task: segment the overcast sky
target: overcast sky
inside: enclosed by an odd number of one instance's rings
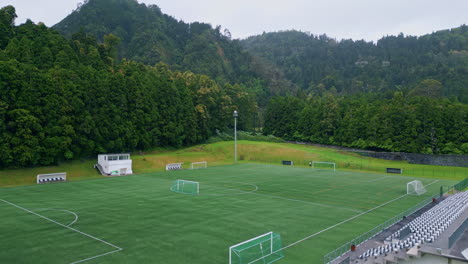
[[[159,6],[164,13],[186,22],[192,22],[196,21],[208,23],[214,26],[221,25],[223,30],[227,28],[231,33],[233,38],[242,38],[267,32],[294,29],[317,34],[324,34],[339,39],[348,38],[375,41],[386,35],[396,35],[401,32],[407,35],[423,35],[439,30],[457,27],[463,24],[468,24],[468,0],[287,0],[143,0],[139,0],[140,3],[155,4]],[[35,22],[43,22],[48,26],[53,26],[73,11],[82,0],[0,0],[0,7],[7,5],[14,5],[18,16],[16,23],[21,24],[28,18]]]

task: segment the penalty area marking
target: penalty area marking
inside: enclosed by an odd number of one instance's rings
[[[248,185],[255,186],[255,189],[250,191],[243,191],[235,189],[224,188],[220,187],[213,187],[215,188],[225,190],[235,190],[240,192],[234,194],[250,194],[268,197],[276,199],[280,199],[290,201],[303,203],[324,207],[326,207],[339,209],[352,211],[357,212],[363,212],[363,211],[355,209],[330,205],[312,202],[302,200],[294,199],[278,196],[266,194],[263,194],[256,192],[259,189],[257,185],[253,184],[250,184],[244,183],[242,184]]]
[[[232,191],[236,191],[235,193],[225,194],[203,194],[201,195],[212,196],[221,196],[236,195],[247,194],[256,192],[259,188],[257,185],[249,183],[238,182],[228,181],[224,181],[220,182],[208,183],[209,187],[210,188],[223,190]],[[225,183],[232,183],[237,184],[241,186],[251,186],[254,188],[251,190],[245,191],[234,188],[227,188],[215,186],[217,184],[222,184]]]
[[[103,256],[117,252],[123,250],[123,248],[121,248],[113,244],[93,236],[89,234],[83,232],[71,227],[58,222],[54,220],[44,216],[25,208],[5,200],[1,199],[0,200],[1,201],[15,207],[32,214],[51,222],[68,229],[88,237],[112,247],[116,249],[99,255],[94,256],[84,259],[69,263],[74,264],[83,262]],[[74,223],[73,221],[70,225]]]
[[[254,184],[238,182],[227,181],[223,181],[223,182],[210,183],[206,184],[210,186],[209,188],[223,190],[233,191],[237,191],[238,192],[227,194],[216,194],[204,193],[202,192],[207,190],[203,189],[203,184],[201,189],[201,193],[198,194],[198,196],[219,196],[238,195],[247,194],[255,192],[258,190],[258,186]],[[247,191],[243,191],[238,189],[230,188],[226,188],[215,186],[213,185],[217,183],[233,183],[237,184],[241,186],[251,186],[254,188],[251,190]],[[169,190],[173,191],[171,186]]]
[[[257,193],[253,193],[251,194],[258,195],[279,199],[286,200],[296,202],[304,203],[318,206],[346,210],[357,212],[363,212],[363,211],[355,209],[344,207],[330,205],[312,202],[302,200],[287,198],[279,196],[265,194]]]
[[[366,181],[364,182],[372,182],[377,181],[383,179],[393,177],[391,176],[383,176],[385,177],[381,177],[379,178]]]
[[[373,208],[358,214],[349,218],[329,227],[315,233],[297,241],[292,243],[277,250],[267,255],[263,256],[260,258],[248,263],[249,264],[251,264],[257,261],[262,259],[267,256],[271,255],[288,248],[298,244],[309,239],[322,233],[332,229],[338,226],[348,222],[361,216],[368,213],[373,211],[388,204],[408,196],[408,193],[403,195],[396,198],[386,202]],[[424,186],[425,187],[429,186],[437,182],[439,182],[439,180],[435,180],[429,184]]]
[[[44,208],[35,208],[35,210],[40,211],[60,211],[69,213],[73,215],[74,215],[75,219],[70,223],[67,225],[65,226],[69,226],[68,227],[72,225],[77,222],[78,218],[78,215],[75,213],[71,211],[63,209]]]

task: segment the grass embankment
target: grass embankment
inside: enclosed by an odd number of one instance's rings
[[[364,157],[354,153],[329,148],[283,143],[276,143],[252,141],[238,141],[238,162],[243,163],[261,163],[280,164],[282,160],[292,160],[296,166],[307,166],[310,160],[335,162],[340,170],[348,170],[384,173],[387,167],[403,168],[403,175],[461,180],[468,176],[468,167],[457,167],[411,164],[400,161],[390,161],[374,158]],[[234,159],[233,152],[233,141],[210,143],[177,150],[167,150],[161,149],[144,153],[132,153],[133,167],[134,172],[138,174],[164,170],[166,163],[183,162],[186,168],[191,162],[200,161],[207,161],[210,166],[232,164]],[[69,180],[96,178],[101,177],[92,165],[96,163],[96,159],[90,160],[66,162],[56,166],[52,166],[20,169],[4,170],[0,171],[0,187],[34,184],[37,174],[59,172],[66,172]]]

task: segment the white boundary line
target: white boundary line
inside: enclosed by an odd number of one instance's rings
[[[209,185],[213,185],[213,183],[210,183],[208,184],[209,188],[219,189],[222,190],[237,191],[236,193],[228,194],[204,194],[202,195],[209,196],[223,196],[234,195],[247,194],[255,192],[260,188],[257,185],[248,183],[238,182],[226,181],[222,181],[224,182],[215,182],[214,184],[221,183],[234,183],[239,184],[244,186],[246,185],[255,187],[253,188],[255,189],[248,191],[244,191],[232,188],[226,188],[215,186],[211,186]]]
[[[253,184],[243,183],[244,184],[254,186],[256,187],[256,189],[251,191],[238,191],[240,192],[236,194],[252,194],[256,195],[269,197],[277,199],[281,199],[291,201],[298,202],[315,205],[325,207],[354,211],[355,212],[363,212],[363,211],[355,209],[348,208],[346,207],[342,207],[329,205],[317,203],[306,201],[295,199],[287,198],[279,196],[264,194],[263,194],[256,192],[259,189],[257,185]],[[235,190],[237,189],[224,188],[215,186],[214,188],[224,190]]]
[[[345,220],[327,228],[313,234],[302,239],[292,243],[287,246],[286,246],[281,249],[285,249],[295,245],[313,237],[319,234],[329,230],[335,228],[335,227],[350,221],[356,218],[375,210],[388,204],[405,197],[409,194],[405,194],[401,196],[389,201],[370,209],[359,214],[349,218]],[[429,186],[439,181],[440,180],[437,180],[433,182],[425,186]]]
[[[252,192],[251,194],[263,196],[270,197],[277,199],[281,199],[291,201],[298,202],[315,205],[319,206],[332,208],[346,210],[357,212],[363,212],[363,211],[355,209],[344,207],[329,205],[318,203],[306,201],[295,199],[287,198],[279,196],[264,194],[258,193],[254,193]]]
[[[102,254],[91,257],[74,262],[70,263],[71,264],[79,263],[106,255],[123,250],[123,248],[121,248],[108,242],[83,232],[71,227],[58,222],[47,217],[41,215],[25,208],[5,200],[1,199],[0,200],[1,201],[8,204],[20,209],[44,219],[63,227],[71,230],[98,241],[117,249],[112,251]]]
[[[69,213],[74,215],[75,217],[75,219],[69,224],[66,226],[70,226],[77,222],[78,218],[78,215],[75,213],[71,211],[63,209],[44,208],[35,208],[35,210],[44,211],[61,211]]]
[[[383,176],[385,177],[381,177],[379,178],[366,181],[364,182],[368,182],[366,183],[371,182],[378,181],[379,180],[392,177],[393,176]]]
[[[281,249],[285,249],[295,245],[311,238],[317,235],[334,228],[345,223],[350,221],[363,215],[375,210],[388,204],[395,201],[405,197],[408,194],[406,194],[386,202],[378,206],[368,210],[349,218],[329,227],[315,233],[297,241],[292,243],[287,246],[286,246]]]
[[[395,201],[405,197],[409,194],[405,194],[392,200],[386,202],[378,206],[361,213],[349,218],[334,225],[317,232],[304,238],[292,243],[273,252],[260,258],[248,263],[249,264],[251,264],[257,261],[262,259],[267,256],[274,254],[288,248],[300,243],[313,237],[327,231],[345,223],[357,218],[361,216],[377,209]],[[429,186],[439,181],[440,180],[436,180],[431,183],[427,185],[425,185],[425,187]]]
[[[429,186],[435,183],[440,181],[441,180],[437,180],[429,184],[424,186],[425,187]]]
[[[304,238],[285,246],[278,250],[268,255],[267,255],[248,263],[249,264],[251,264],[255,262],[264,258],[265,257],[270,255],[288,248],[300,243],[313,237],[327,231],[345,223],[350,221],[363,215],[367,213],[377,209],[383,206],[392,202],[400,199],[409,195],[405,194],[378,206],[356,215],[336,224],[317,232]]]
[[[123,250],[123,249],[119,248],[121,249],[118,249],[102,254],[91,257],[77,261],[76,261],[68,264],[74,264],[83,262],[93,259],[103,256],[111,254]]]

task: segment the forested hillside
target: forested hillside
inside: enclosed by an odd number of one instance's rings
[[[254,130],[288,139],[377,150],[434,153],[468,154],[468,42],[466,26],[421,37],[385,37],[376,44],[347,40],[338,42],[325,36],[315,36],[295,31],[268,33],[242,41],[230,39],[229,33],[199,22],[187,24],[162,13],[157,6],[147,6],[134,0],[89,0],[52,29],[30,21],[18,26],[13,25],[16,15],[14,6],[0,8],[0,167],[19,167],[54,164],[60,161],[92,156],[98,153],[144,150],[160,146],[178,147],[202,142],[218,132],[225,132],[232,127],[232,111],[239,110],[239,129],[249,131]]]
[[[468,153],[468,40],[468,27],[464,25],[458,28],[438,32],[420,37],[390,36],[382,38],[375,44],[363,41],[344,40],[339,42],[324,35],[316,36],[296,31],[268,33],[243,40],[243,45],[252,53],[276,64],[285,74],[287,78],[302,88],[303,92],[294,97],[281,97],[271,100],[266,110],[264,132],[287,139],[375,150],[446,154],[452,153],[459,154]]]
[[[437,154],[468,154],[468,124],[467,119],[468,105],[451,101],[447,99],[443,100],[419,96],[404,97],[402,92],[396,92],[391,99],[380,100],[374,96],[361,95],[357,96],[335,96],[329,93],[319,97],[302,98],[292,97],[278,97],[271,100],[266,111],[264,133],[271,134],[286,139],[382,151],[392,151]]]
[[[388,36],[381,39],[375,44],[371,42],[347,40],[337,41],[325,35],[315,35],[297,31],[289,31],[270,33],[254,36],[242,41],[245,48],[250,52],[276,65],[283,71],[286,78],[296,84],[309,94],[321,95],[327,92],[345,95],[360,93],[378,93],[383,96],[388,94],[392,95],[394,91],[401,91],[407,94],[417,94],[440,98],[444,97],[453,98],[468,104],[468,26],[464,25],[457,28],[437,32],[420,37],[406,36],[402,34],[395,36]]]
[[[232,40],[228,30],[221,31],[221,25],[214,28],[210,25],[200,22],[186,23],[161,12],[160,8],[155,5],[140,4],[135,0],[86,0],[79,8],[53,27],[63,34],[68,37],[81,30],[95,36],[99,41],[103,41],[103,37],[108,34],[113,34],[119,38],[118,54],[119,58],[125,58],[151,65],[163,62],[167,64],[174,70],[187,71],[207,75],[221,83],[226,82],[242,84],[255,94],[263,105],[269,96],[289,94],[295,90],[294,85],[285,79],[281,71],[272,64],[250,55],[241,45],[239,40]]]
[[[97,153],[143,150],[160,146],[176,146],[190,145],[204,141],[218,130],[224,130],[232,125],[232,113],[234,108],[243,113],[239,120],[239,128],[251,130],[252,117],[256,111],[256,101],[240,86],[227,83],[220,84],[206,76],[187,72],[171,71],[167,65],[161,63],[154,66],[149,66],[129,60],[117,60],[118,39],[111,35],[105,35],[101,44],[92,35],[82,32],[73,35],[68,39],[42,24],[37,25],[30,21],[20,26],[14,26],[15,10],[11,5],[0,9],[0,167],[47,165],[70,159],[93,156]]]

